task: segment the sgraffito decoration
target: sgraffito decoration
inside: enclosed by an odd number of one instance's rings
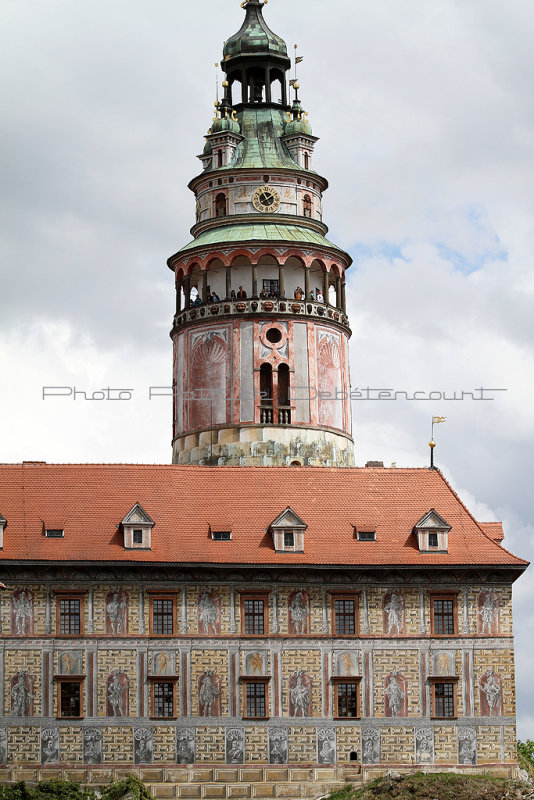
[[[226,760],[228,764],[244,764],[245,748],[245,733],[244,729],[227,729],[226,734]]]
[[[367,764],[375,764],[380,762],[381,752],[380,729],[376,728],[368,728],[366,729],[362,729],[362,763]]]
[[[319,764],[334,764],[336,761],[336,730],[333,728],[319,728],[317,731],[317,758]]]
[[[384,690],[385,712],[385,717],[403,717],[407,716],[407,681],[401,673],[395,671],[384,679]]]
[[[102,730],[99,728],[85,728],[83,731],[83,760],[85,764],[93,764],[97,765],[102,763]]]
[[[273,728],[268,731],[269,739],[269,764],[288,764],[288,732],[287,728]]]
[[[221,601],[219,595],[213,590],[204,589],[199,595],[198,600],[198,630],[200,634],[211,635],[217,635],[220,633],[221,611]]]
[[[153,731],[149,728],[138,728],[134,730],[134,764],[153,764]]]
[[[33,716],[34,708],[33,678],[24,671],[15,674],[11,679],[10,685],[11,705],[11,716],[16,717]]]
[[[33,636],[33,593],[28,589],[22,588],[14,591],[11,597],[11,634],[21,636]]]
[[[41,730],[40,742],[41,756],[41,764],[45,765],[59,763],[60,755],[59,730],[56,728],[46,728]]]
[[[195,728],[178,729],[176,731],[176,764],[191,764],[195,763]]]
[[[432,729],[428,728],[416,728],[414,733],[415,737],[415,745],[416,763],[421,764],[432,764],[434,761],[434,733]]]
[[[385,635],[391,636],[398,635],[403,635],[405,631],[405,604],[403,596],[395,590],[390,590],[384,595],[382,604],[383,610],[383,628]]]
[[[492,591],[481,591],[477,598],[477,619],[478,633],[483,635],[494,636],[499,634],[499,599],[497,594]]]
[[[292,717],[307,717],[312,716],[312,681],[311,677],[301,670],[298,670],[289,677],[289,715]]]
[[[212,717],[221,715],[221,702],[220,679],[213,670],[208,670],[200,676],[198,680],[198,694],[199,716]]]
[[[500,676],[491,668],[482,675],[479,682],[481,713],[482,716],[498,716],[502,715],[502,681]]]
[[[128,716],[129,712],[129,677],[124,673],[119,671],[115,671],[108,676],[106,686],[106,714],[110,717],[117,717]]]
[[[297,590],[290,593],[288,599],[288,627],[290,635],[296,635],[309,634],[310,618],[310,600],[307,592],[301,590]]]
[[[466,765],[476,765],[477,747],[477,733],[476,728],[467,727],[469,728],[458,728],[458,758],[459,764]]]
[[[127,635],[128,631],[128,595],[123,591],[119,589],[114,589],[107,594],[105,603],[106,611],[106,635]]]

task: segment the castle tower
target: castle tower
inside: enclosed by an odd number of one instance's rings
[[[345,300],[345,272],[352,262],[349,255],[325,238],[328,230],[322,216],[322,198],[328,182],[312,168],[316,140],[298,95],[298,82],[290,81],[295,99],[288,103],[288,73],[291,66],[285,42],[270,30],[263,17],[262,0],[247,0],[242,28],[225,43],[222,62],[224,95],[219,103],[200,158],[204,170],[188,184],[196,199],[196,223],[191,230],[193,240],[167,260],[176,280],[176,312],[171,333],[174,349],[173,463],[231,465],[308,465],[353,466],[349,388],[348,325]]]

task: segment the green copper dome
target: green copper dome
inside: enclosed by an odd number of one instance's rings
[[[312,135],[312,129],[310,123],[306,121],[304,116],[306,112],[302,108],[299,100],[297,99],[293,101],[291,113],[293,118],[285,124],[285,135],[298,134]]]
[[[259,0],[249,0],[246,6],[246,17],[240,30],[226,42],[223,51],[225,61],[240,55],[260,55],[267,54],[287,58],[287,50],[285,42],[270,29],[263,18],[262,9],[263,3]]]
[[[228,118],[220,118],[213,121],[211,128],[211,133],[218,133],[227,130],[239,134],[240,132],[240,128],[239,124],[235,119],[234,121],[229,115]]]

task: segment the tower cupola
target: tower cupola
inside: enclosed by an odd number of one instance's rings
[[[242,26],[238,32],[224,43],[222,67],[227,77],[225,89],[225,98],[232,106],[232,101],[239,105],[270,105],[287,106],[287,87],[286,74],[291,65],[285,42],[270,29],[264,20],[262,10],[264,4],[263,0],[249,0],[244,4],[246,15]],[[236,81],[241,84],[241,97],[233,99],[233,85]]]

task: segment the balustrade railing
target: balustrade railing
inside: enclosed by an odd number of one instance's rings
[[[217,317],[240,315],[251,315],[264,314],[272,316],[304,316],[327,320],[334,322],[348,328],[348,318],[342,309],[328,304],[310,300],[270,299],[251,298],[243,300],[224,300],[213,303],[205,303],[191,306],[176,313],[174,319],[175,326],[179,326],[190,322]]]

